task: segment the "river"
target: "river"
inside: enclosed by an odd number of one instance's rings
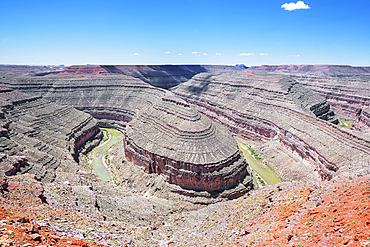
[[[242,151],[247,162],[251,167],[259,176],[263,178],[263,180],[267,182],[269,185],[273,185],[279,182],[279,180],[276,176],[269,168],[265,168],[261,166],[261,165],[249,152],[246,147],[243,143],[238,143],[238,145],[241,151]]]
[[[111,180],[111,176],[107,169],[103,164],[103,159],[105,159],[105,155],[108,150],[115,144],[119,141],[123,139],[123,135],[122,133],[118,131],[113,129],[101,128],[102,131],[106,130],[109,134],[109,141],[104,142],[92,151],[91,156],[93,160],[92,164],[94,173],[98,175],[99,178],[103,181],[109,181]]]

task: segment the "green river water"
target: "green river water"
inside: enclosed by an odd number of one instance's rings
[[[93,161],[92,165],[94,171],[102,181],[110,181],[111,177],[105,166],[103,165],[102,161],[105,157],[106,152],[115,144],[119,141],[123,139],[123,134],[116,130],[112,129],[102,128],[102,130],[106,130],[109,134],[111,138],[108,142],[103,145],[96,148],[92,151],[92,157]],[[239,144],[240,149],[241,149],[247,162],[252,168],[255,172],[259,174],[267,183],[271,185],[275,184],[279,182],[279,180],[272,171],[261,166],[258,161],[256,161],[248,151]]]
[[[109,142],[108,142],[101,146],[93,150],[91,156],[92,154],[93,161],[92,165],[94,171],[102,181],[110,181],[111,179],[110,173],[108,172],[106,168],[103,164],[102,161],[105,157],[106,152],[115,144],[119,141],[123,139],[123,134],[117,130],[111,129],[102,128],[102,130],[106,130],[109,134],[111,138],[110,138]]]
[[[241,146],[242,144],[238,144],[239,147],[241,151],[242,151],[247,162],[252,168],[255,172],[259,174],[269,185],[273,185],[279,182],[279,180],[273,172],[269,169],[267,169],[261,166],[258,161],[255,160],[250,153]]]

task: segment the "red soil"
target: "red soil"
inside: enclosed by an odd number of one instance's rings
[[[33,175],[28,174],[19,176],[18,177],[19,182],[6,182],[3,176],[1,180],[2,184],[0,191],[0,221],[0,246],[8,246],[7,244],[14,246],[20,246],[28,243],[32,246],[82,246],[80,247],[96,246],[103,247],[104,245],[72,238],[64,238],[59,236],[47,227],[34,224],[33,220],[45,218],[57,218],[78,220],[81,216],[77,215],[60,208],[52,207],[42,202],[41,197],[43,190],[42,184],[34,179]]]

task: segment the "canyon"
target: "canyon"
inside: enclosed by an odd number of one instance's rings
[[[186,242],[179,234],[185,228],[158,226],[157,222],[165,222],[169,216],[171,220],[184,214],[191,218],[198,214],[211,219],[210,212],[218,214],[216,209],[242,203],[250,196],[258,197],[259,191],[273,190],[278,188],[315,187],[319,191],[317,184],[329,188],[331,181],[345,181],[348,177],[360,180],[370,172],[370,109],[369,67],[359,67],[328,65],[255,66],[249,68],[242,66],[189,65],[91,65],[63,67],[0,66],[0,168],[3,175],[11,179],[31,173],[41,182],[46,192],[40,198],[51,207],[64,207],[71,212],[78,210],[101,222],[151,228],[156,236],[145,236],[146,241],[139,240],[140,233],[131,229],[118,239],[119,244],[133,244],[126,238],[129,234],[138,244],[159,245],[158,240],[176,245]],[[106,163],[114,181],[102,182],[92,171],[88,154],[105,137],[99,127],[115,128],[124,134],[124,139],[108,151]],[[262,187],[238,148],[236,141],[244,143],[257,153],[264,163],[281,181],[278,185]],[[238,234],[249,241],[248,234]],[[183,227],[190,227],[192,218]],[[106,238],[102,237],[101,243],[107,244]],[[195,227],[198,235],[203,231]],[[318,202],[312,209],[320,207]],[[171,240],[165,240],[168,233]]]

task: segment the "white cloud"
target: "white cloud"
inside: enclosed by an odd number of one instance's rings
[[[290,3],[286,3],[281,6],[281,8],[285,8],[283,9],[290,11],[300,9],[310,9],[310,7],[302,1],[297,1],[297,3],[292,2]]]
[[[210,54],[205,53],[202,55],[207,56]]]
[[[265,55],[269,55],[265,53],[260,53],[261,56]]]
[[[216,55],[222,55],[220,53],[216,53]]]
[[[237,55],[241,56],[251,56],[256,54],[253,53],[242,53]]]
[[[183,54],[180,53],[177,55],[181,56]]]
[[[290,55],[287,57],[300,57],[300,55]]]
[[[165,53],[165,54],[169,54],[171,52],[168,51],[166,52]]]
[[[190,52],[193,54],[197,54],[197,52]]]
[[[202,56],[200,55],[194,55],[197,57]]]
[[[138,53],[134,53],[133,55],[138,56],[139,54]]]

